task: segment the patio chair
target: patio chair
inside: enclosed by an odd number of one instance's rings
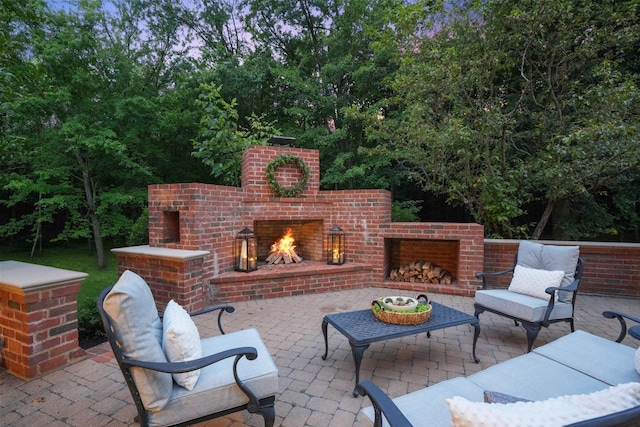
[[[557,322],[569,322],[572,333],[574,329],[574,307],[583,269],[583,262],[579,255],[579,247],[546,245],[528,241],[521,241],[515,259],[513,267],[508,270],[490,273],[484,272],[475,275],[483,281],[482,289],[476,292],[474,305],[476,318],[485,311],[491,312],[514,320],[516,326],[522,324],[527,334],[527,352],[531,351],[534,342],[541,328]],[[508,274],[513,275],[508,289],[489,289],[487,278]]]
[[[274,402],[278,386],[278,371],[258,332],[253,328],[225,334],[221,324],[222,313],[235,311],[232,306],[214,306],[190,315],[175,302],[170,301],[161,321],[149,286],[141,277],[130,271],[125,271],[116,284],[104,290],[97,299],[97,306],[110,344],[138,411],[136,419],[142,426],[180,426],[193,424],[244,410],[262,415],[266,427],[273,426],[275,418]],[[190,317],[219,310],[217,324],[222,335],[201,339]]]

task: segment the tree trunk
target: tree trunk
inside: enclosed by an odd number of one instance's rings
[[[555,207],[556,201],[549,201],[531,237],[532,240],[539,240],[542,234]]]
[[[88,214],[90,221],[96,249],[97,259],[97,266],[101,269],[107,267],[103,241],[101,235],[100,221],[97,213],[96,200],[96,188],[91,178],[87,164],[79,150],[76,150],[76,156],[82,171],[83,186],[88,210]]]

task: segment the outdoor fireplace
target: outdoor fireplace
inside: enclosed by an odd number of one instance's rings
[[[480,282],[473,276],[482,269],[484,251],[483,228],[477,224],[435,223],[395,223],[391,221],[391,193],[382,189],[320,191],[320,163],[318,151],[285,146],[251,146],[243,152],[241,188],[197,183],[149,185],[149,245],[122,249],[117,252],[120,272],[131,268],[147,280],[160,304],[173,298],[192,310],[214,303],[322,292],[372,286],[383,286],[410,292],[440,292],[471,296]],[[452,275],[450,283],[434,284],[396,282],[389,279],[389,271],[403,264],[426,260],[448,270]],[[245,228],[253,229],[258,269],[248,272],[238,271],[234,248],[236,235]],[[303,261],[269,266],[266,262],[274,243],[283,237],[291,229],[296,253]],[[330,234],[337,223],[343,231],[342,250],[333,264]],[[272,185],[275,181],[286,190],[277,194]],[[307,181],[290,181],[302,172]],[[285,191],[291,187],[302,189],[293,195]]]
[[[257,242],[257,251],[258,261],[266,262],[267,258],[271,255],[273,245],[283,237],[289,230],[296,247],[295,252],[302,260],[309,261],[323,261],[323,221],[320,219],[308,219],[306,220],[260,220],[254,221],[254,232]]]

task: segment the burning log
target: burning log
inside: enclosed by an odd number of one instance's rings
[[[304,259],[298,255],[295,251],[296,246],[294,244],[293,234],[291,229],[288,229],[283,237],[274,243],[271,247],[271,251],[265,262],[269,264],[282,264],[299,263]]]
[[[443,284],[450,285],[453,279],[451,274],[449,271],[427,261],[416,261],[404,266],[391,270],[389,277],[391,281],[418,282],[436,284]]]

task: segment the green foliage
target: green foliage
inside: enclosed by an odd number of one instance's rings
[[[539,237],[549,221],[560,238],[618,237],[638,229],[639,135],[637,54],[640,48],[640,23],[637,0],[576,2],[568,0],[417,1],[381,0],[302,0],[295,5],[279,0],[169,2],[162,0],[118,0],[103,8],[101,2],[81,1],[66,9],[39,1],[0,2],[0,236],[16,241],[91,238],[100,254],[102,238],[125,240],[132,232],[142,239],[143,224],[134,225],[146,205],[146,186],[154,183],[195,181],[239,185],[241,152],[249,144],[263,144],[274,134],[297,137],[296,146],[320,150],[321,188],[388,188],[397,200],[412,199],[416,187],[470,213],[490,237]]]
[[[274,192],[281,197],[294,197],[300,194],[303,190],[309,178],[310,168],[297,156],[284,154],[286,155],[281,155],[268,164],[265,172],[267,181]],[[290,188],[286,188],[280,185],[275,176],[275,172],[279,166],[284,165],[285,164],[293,164],[298,168],[302,175],[302,176],[298,184],[294,187]]]
[[[426,190],[447,196],[450,203],[465,207],[479,223],[484,224],[487,236],[539,238],[549,217],[542,215],[534,231],[518,221],[526,214],[524,208],[534,202],[552,207],[564,201],[590,200],[599,204],[603,199],[596,195],[618,188],[618,183],[637,180],[640,149],[638,141],[637,73],[629,73],[633,59],[624,53],[612,54],[617,39],[631,36],[624,44],[638,46],[639,36],[628,33],[638,28],[637,2],[590,2],[580,5],[564,0],[548,2],[495,0],[490,2],[459,2],[442,9],[432,2],[418,2],[404,10],[398,21],[398,50],[401,67],[391,84],[395,96],[387,98],[385,120],[369,122],[367,132],[385,142],[383,152],[408,166],[415,181]],[[556,211],[554,225],[577,221],[585,215],[597,216],[600,209],[581,211],[575,209],[562,219],[563,211]],[[589,236],[574,226],[572,238]],[[593,232],[602,228],[587,220]]]
[[[420,222],[419,213],[421,208],[420,204],[423,203],[420,201],[411,200],[409,201],[394,201],[392,204],[392,221],[397,222]]]
[[[234,98],[231,102],[225,101],[221,94],[221,87],[212,83],[202,85],[203,90],[196,103],[204,113],[200,121],[201,127],[201,136],[192,141],[194,151],[192,155],[200,159],[203,163],[211,168],[211,173],[220,184],[239,186],[241,181],[241,158],[243,150],[251,145],[265,145],[268,139],[275,134],[279,133],[273,123],[266,123],[259,117],[253,114],[248,120],[250,125],[249,129],[239,129],[239,116],[236,108],[238,104]]]
[[[143,245],[149,243],[149,219],[148,208],[145,208],[143,212],[133,224],[133,225],[126,241],[126,245],[131,246]]]

